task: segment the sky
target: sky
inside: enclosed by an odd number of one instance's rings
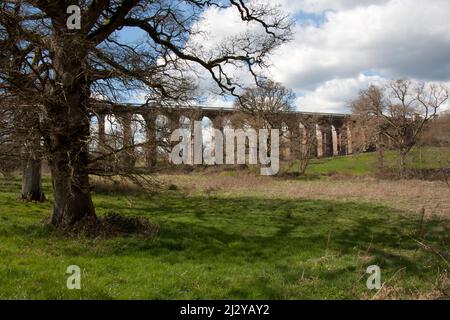
[[[275,1],[296,20],[293,41],[279,48],[272,57],[268,75],[275,80],[294,90],[296,97],[295,108],[300,111],[344,113],[349,113],[350,102],[356,97],[359,91],[371,84],[381,85],[392,79],[407,78],[418,81],[450,84],[450,0],[445,0],[272,0],[271,4]],[[200,41],[206,47],[209,41],[214,41],[241,32],[246,27],[240,20],[234,9],[220,10],[213,7],[205,13],[200,25],[202,29],[208,30],[208,36]],[[232,101],[217,99],[212,96],[207,104],[221,106],[229,106]],[[444,107],[450,109],[450,103]]]
[[[450,0],[376,0],[366,1],[344,0],[305,0],[287,1],[285,6],[298,17],[295,32],[294,41],[279,50],[273,61],[272,71],[274,78],[294,90],[297,95],[297,109],[307,111],[334,112],[349,112],[348,103],[355,98],[359,91],[371,84],[380,84],[391,79],[406,78],[427,82],[450,82]],[[304,13],[315,14],[310,18]]]

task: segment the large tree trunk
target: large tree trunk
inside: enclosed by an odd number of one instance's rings
[[[41,159],[34,159],[33,157],[29,157],[24,165],[23,171],[22,182],[22,189],[21,193],[22,199],[30,201],[36,201],[41,202],[45,200],[44,194],[42,190],[41,175],[41,171],[42,163]]]
[[[76,148],[72,148],[67,154],[61,153],[55,154],[50,161],[50,166],[52,174],[52,181],[54,196],[54,202],[51,220],[52,224],[56,226],[71,226],[89,219],[95,219],[95,212],[90,193],[90,187],[88,174],[86,170],[87,166],[87,153]],[[80,151],[79,155],[76,151]]]
[[[51,150],[49,158],[49,164],[52,176],[52,182],[54,197],[54,202],[51,223],[57,226],[69,226],[74,225],[87,219],[95,218],[95,212],[90,193],[90,188],[88,168],[89,160],[88,146],[89,136],[89,117],[86,110],[85,103],[79,101],[81,95],[72,99],[67,99],[68,108],[65,108],[57,114],[51,120],[51,126],[52,130],[50,135],[49,146]]]
[[[95,212],[90,192],[89,175],[88,169],[89,161],[88,145],[90,138],[90,125],[89,102],[90,95],[89,80],[84,76],[86,71],[86,51],[82,48],[82,44],[74,35],[64,36],[55,45],[53,55],[56,74],[56,83],[60,84],[52,95],[53,100],[48,102],[46,106],[47,120],[47,132],[45,138],[49,156],[49,165],[51,170],[54,201],[51,219],[52,224],[59,227],[72,226],[87,220],[96,219]]]

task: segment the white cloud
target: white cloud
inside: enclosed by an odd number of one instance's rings
[[[309,26],[297,26],[295,36],[295,41],[280,49],[275,61],[274,77],[297,90],[316,85],[331,79],[354,77],[360,73],[370,70],[391,77],[411,77],[426,80],[447,80],[450,74],[450,57],[448,53],[450,49],[450,20],[447,13],[450,12],[450,2],[445,0],[422,1],[406,0],[393,0],[383,5],[362,7],[327,14],[327,21],[319,27]]]
[[[303,11],[309,13],[321,13],[328,10],[335,10],[335,11],[352,9],[356,7],[372,5],[373,4],[383,4],[389,0],[367,0],[363,1],[359,0],[294,0],[296,1],[288,0],[279,0],[282,6],[286,7],[292,11]]]
[[[355,99],[360,91],[372,84],[377,85],[382,85],[384,81],[380,76],[366,76],[362,74],[355,78],[339,79],[327,81],[313,90],[307,91],[305,95],[298,98],[297,101],[297,110],[309,112],[317,112],[317,111],[329,113],[349,113],[350,111],[349,106],[352,100]]]
[[[223,99],[219,96],[210,95],[206,98],[208,99],[205,101],[204,105],[214,107],[216,108],[229,109],[233,108],[234,102],[234,101],[229,99],[227,100]]]
[[[294,40],[277,51],[272,60],[273,67],[269,70],[274,79],[293,89],[298,95],[298,106],[303,110],[314,111],[345,112],[349,101],[365,86],[372,81],[379,81],[397,78],[410,78],[422,81],[450,81],[450,20],[448,16],[450,9],[450,0],[370,0],[366,1],[348,0],[277,0],[292,14],[302,18],[302,14],[313,13],[312,20],[316,15],[321,17],[320,23],[298,23],[295,29]],[[246,24],[239,21],[239,17],[234,10],[225,10],[211,9],[206,13],[202,26],[209,30],[208,35],[199,42],[206,48],[214,45],[217,41],[241,32]],[[363,76],[369,73],[373,76]]]

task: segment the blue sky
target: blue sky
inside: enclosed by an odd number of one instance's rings
[[[134,43],[139,40],[143,39],[146,37],[145,33],[137,28],[126,27],[124,28],[118,32],[120,38],[126,40],[127,42]]]

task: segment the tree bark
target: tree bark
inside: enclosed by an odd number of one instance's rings
[[[88,173],[89,157],[88,145],[89,137],[89,117],[85,108],[86,104],[79,98],[84,96],[82,94],[68,98],[65,104],[60,106],[60,112],[51,113],[52,117],[50,121],[51,132],[47,143],[50,150],[49,155],[49,165],[51,170],[54,202],[51,220],[52,224],[56,226],[69,226],[74,225],[87,219],[95,218],[95,212],[90,193],[89,172]]]
[[[82,41],[77,39],[75,35],[67,36],[62,35],[59,42],[55,42],[54,52],[52,52],[56,74],[56,83],[60,84],[52,95],[52,99],[46,103],[46,133],[44,137],[47,150],[49,165],[51,170],[54,201],[51,219],[52,224],[59,227],[73,226],[86,220],[96,219],[95,211],[90,192],[89,173],[88,169],[89,161],[90,120],[89,107],[90,87],[89,80],[85,77],[87,52],[82,46]]]
[[[22,184],[22,188],[21,195],[22,199],[29,201],[36,201],[41,202],[45,201],[45,197],[42,190],[41,175],[41,171],[42,163],[41,159],[34,159],[33,157],[29,157],[24,165],[23,169]]]
[[[74,147],[68,154],[59,153],[53,156],[50,162],[50,166],[52,174],[52,182],[54,197],[54,202],[51,220],[51,223],[56,226],[71,226],[83,221],[96,218],[95,211],[90,193],[90,187],[88,174],[86,170],[87,164],[87,154],[83,151],[77,156],[77,152]],[[72,164],[70,160],[76,160]]]
[[[74,225],[87,219],[91,219],[96,217],[94,208],[90,193],[90,188],[88,168],[89,162],[88,144],[89,138],[89,117],[86,113],[85,103],[80,101],[81,94],[65,101],[69,108],[61,108],[63,112],[55,113],[55,115],[51,120],[51,132],[48,143],[50,149],[49,164],[51,170],[54,201],[52,216],[51,221],[54,226],[69,226]]]

